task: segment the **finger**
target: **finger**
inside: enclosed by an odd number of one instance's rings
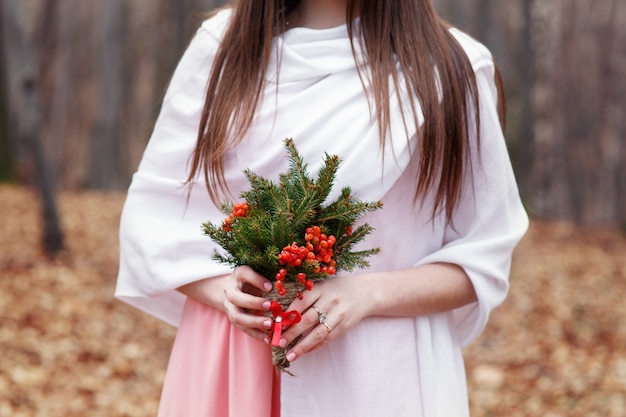
[[[321,294],[320,290],[324,281],[316,282],[316,283],[312,290],[305,291],[302,299],[296,298],[287,309],[287,311],[294,310],[301,312],[301,320],[298,324],[290,326],[283,334],[283,338],[288,345],[299,336],[308,332],[319,324],[319,316],[317,312],[313,307],[320,308],[315,304],[319,301]]]
[[[301,338],[289,351],[286,356],[286,357],[289,362],[293,362],[306,353],[319,348],[323,346],[334,338],[331,332],[332,328],[328,323],[328,327],[322,324],[318,324],[308,333]]]
[[[236,327],[242,330],[248,334],[256,338],[261,340],[266,336],[267,332],[272,326],[272,320],[266,317],[248,313],[244,310],[226,301],[225,305],[225,309],[231,323]]]
[[[269,310],[270,302],[265,298],[246,293],[235,287],[235,288],[230,287],[225,289],[226,298],[227,302],[239,308],[254,311],[261,311],[261,312]]]
[[[251,337],[257,340],[262,341],[266,343],[268,343],[267,338],[267,332],[256,329],[251,329],[247,328],[245,329],[239,329],[241,330],[246,334]]]
[[[247,284],[263,292],[269,292],[273,287],[272,283],[268,279],[254,271],[253,269],[247,266],[241,266],[236,268],[233,272],[234,277],[236,281],[240,284],[240,288],[243,288],[244,284]]]
[[[289,344],[299,336],[307,333],[314,329],[319,323],[319,317],[317,312],[313,308],[309,308],[301,314],[301,321],[298,323],[291,326],[283,332],[282,337],[284,341],[283,345],[287,346]]]
[[[319,285],[321,283],[316,283],[312,290],[303,291],[303,299],[295,298],[287,308],[287,310],[295,310],[303,313],[318,301],[321,295]]]
[[[226,298],[229,302],[240,308],[261,311],[267,311],[270,306],[270,302],[261,296],[263,292],[256,287],[260,284],[265,289],[271,287],[271,283],[248,267],[239,267],[231,274],[224,287]]]

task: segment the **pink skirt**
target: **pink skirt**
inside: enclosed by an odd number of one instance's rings
[[[160,417],[280,417],[280,378],[272,366],[269,346],[248,336],[231,324],[226,315],[188,297],[184,310],[167,369],[158,415]]]

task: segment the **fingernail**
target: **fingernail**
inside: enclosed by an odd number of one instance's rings
[[[269,309],[271,304],[270,301],[265,301],[264,303],[263,301],[262,308],[266,310],[268,310]]]
[[[266,320],[263,322],[263,326],[267,328],[271,328],[272,326],[272,321],[270,320]]]
[[[290,353],[286,355],[286,359],[290,362],[293,362],[295,360],[296,356],[297,355],[293,352],[290,352]]]
[[[287,340],[285,338],[281,338],[279,342],[280,347],[284,347],[283,348],[287,346]]]
[[[267,291],[271,291],[273,287],[271,283],[269,282],[265,282],[264,285],[265,290]]]
[[[262,340],[267,344],[269,344],[269,338],[267,336]]]

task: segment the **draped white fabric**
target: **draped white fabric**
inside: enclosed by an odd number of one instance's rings
[[[395,95],[405,92],[392,93],[392,142],[381,155],[377,125],[371,115],[363,84],[359,78],[345,26],[320,30],[295,28],[288,31],[274,43],[281,59],[271,59],[264,99],[252,127],[242,144],[228,154],[225,175],[234,196],[248,186],[241,172],[246,167],[271,179],[287,168],[282,139],[292,137],[314,175],[325,153],[337,154],[343,159],[335,191],[348,184],[360,199],[384,201],[384,208],[364,219],[377,229],[364,243],[365,247],[379,246],[382,252],[371,259],[371,270],[388,271],[434,262],[454,263],[463,267],[473,282],[480,301],[453,312],[409,318],[368,318],[334,342],[297,360],[291,368],[298,377],[282,377],[282,417],[453,416],[469,415],[461,349],[479,335],[491,311],[506,298],[512,250],[527,228],[528,220],[522,207],[497,115],[493,65],[490,53],[484,47],[456,29],[451,31],[466,51],[476,72],[481,104],[481,147],[474,157],[474,173],[466,179],[461,204],[454,217],[454,228],[445,225],[442,216],[431,220],[428,200],[423,209],[413,204],[416,173],[416,126],[405,130]],[[188,282],[227,273],[229,269],[210,260],[214,244],[200,232],[200,224],[207,221],[220,222],[224,215],[209,200],[202,182],[195,184],[188,205],[183,184],[188,174],[188,161],[193,149],[211,60],[230,14],[225,10],[202,25],[176,70],[153,133],[140,166],[132,181],[122,216],[120,236],[121,256],[116,297],[176,326],[185,299],[173,289]],[[277,81],[276,65],[281,67]]]

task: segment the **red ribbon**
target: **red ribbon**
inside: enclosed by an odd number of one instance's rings
[[[299,312],[295,310],[284,312],[281,305],[276,301],[271,302],[270,310],[274,317],[274,321],[270,330],[271,338],[271,346],[280,346],[280,341],[283,329],[293,324],[299,323],[301,320],[301,316]]]

